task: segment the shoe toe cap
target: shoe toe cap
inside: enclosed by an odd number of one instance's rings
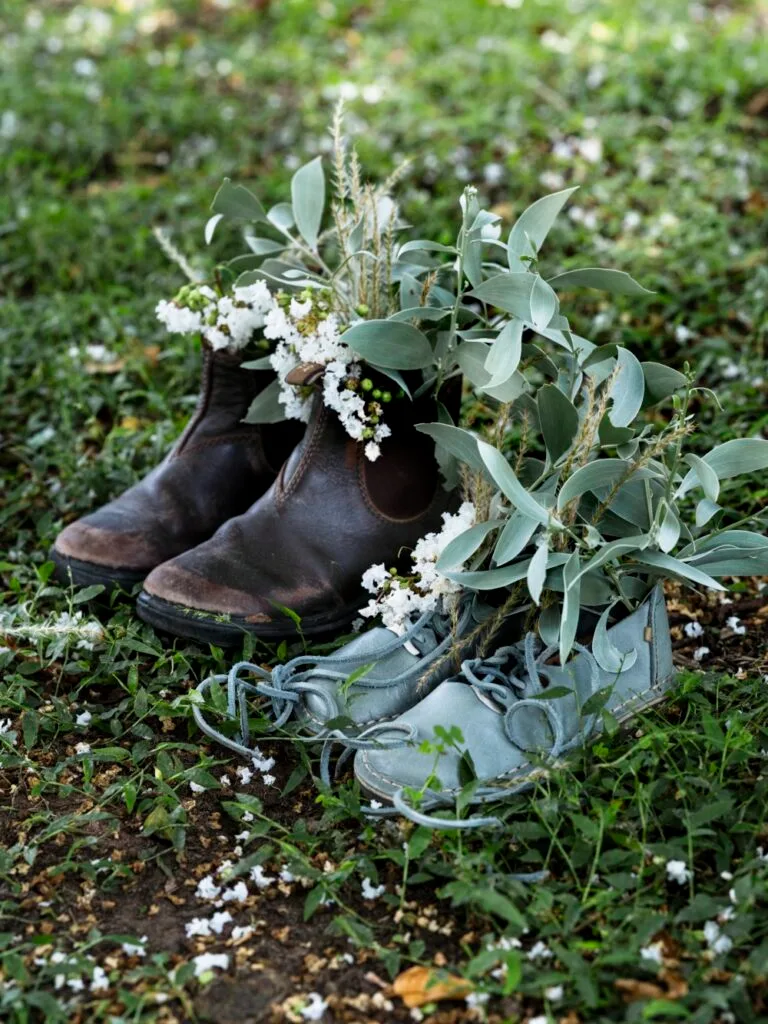
[[[230,615],[256,622],[272,622],[268,606],[257,597],[209,579],[185,565],[183,556],[160,565],[149,574],[144,582],[144,593],[169,603],[213,615]]]
[[[109,568],[132,570],[138,572],[148,572],[157,564],[158,558],[152,546],[140,532],[121,533],[105,529],[90,522],[85,518],[76,521],[66,527],[58,536],[54,545],[54,552],[62,557]]]

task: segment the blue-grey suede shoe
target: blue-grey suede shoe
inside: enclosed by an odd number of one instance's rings
[[[212,725],[202,707],[192,708],[197,724],[207,735],[244,756],[252,755],[250,717],[255,714],[257,701],[260,705],[259,714],[271,717],[271,729],[280,729],[293,719],[306,739],[352,738],[368,727],[395,719],[457,670],[462,658],[471,655],[493,610],[468,593],[462,600],[455,619],[439,610],[422,615],[402,637],[381,626],[361,634],[329,656],[302,655],[269,671],[247,661],[234,665],[228,674],[209,677],[197,689],[207,699],[214,681],[227,689],[226,717],[239,722],[239,732],[234,738]]]
[[[621,723],[663,699],[674,677],[670,637],[663,592],[658,586],[635,612],[594,638],[590,649],[576,644],[577,653],[565,667],[548,663],[557,650],[549,647],[537,654],[533,633],[518,645],[502,648],[491,658],[464,661],[461,675],[444,682],[393,722],[373,727],[356,739],[355,773],[363,789],[374,799],[373,808],[380,809],[382,801],[416,821],[442,827],[500,823],[497,818],[434,819],[408,806],[403,795],[406,789],[422,791],[421,811],[453,805],[466,780],[467,753],[480,786],[472,793],[472,804],[501,799],[520,792],[560,756],[581,745],[602,728],[603,708]],[[444,753],[428,753],[420,749],[424,741],[434,741],[437,725],[446,730],[457,725],[462,738],[452,745],[443,741]]]

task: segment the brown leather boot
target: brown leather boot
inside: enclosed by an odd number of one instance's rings
[[[299,631],[305,636],[322,635],[349,625],[367,599],[361,589],[361,574],[374,563],[409,566],[408,552],[422,535],[438,528],[451,497],[442,485],[431,438],[416,431],[413,424],[436,419],[433,399],[397,399],[387,407],[386,419],[393,432],[382,444],[382,454],[375,463],[365,459],[363,443],[353,441],[317,394],[305,438],[280,472],[273,486],[249,511],[223,525],[209,541],[159,566],[147,578],[136,608],[143,619],[169,633],[224,645],[240,643],[244,631],[269,640],[295,635],[298,627],[286,609],[300,620]]]
[[[264,425],[249,425],[241,422],[255,396],[273,379],[271,372],[242,370],[243,356],[213,350],[204,344],[201,392],[197,409],[172,451],[151,473],[112,502],[66,527],[56,540],[52,553],[59,578],[67,582],[70,573],[76,585],[102,584],[129,588],[142,580],[156,566],[208,539],[222,523],[246,510],[268,489],[285,459],[303,434],[303,425],[292,422]]]

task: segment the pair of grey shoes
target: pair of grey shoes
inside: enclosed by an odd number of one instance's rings
[[[249,757],[255,700],[265,703],[276,728],[296,719],[305,739],[326,740],[320,767],[328,782],[331,745],[340,741],[347,749],[340,763],[354,752],[354,770],[374,814],[401,813],[419,823],[445,828],[500,824],[496,817],[433,817],[426,812],[454,807],[461,791],[465,805],[480,804],[518,794],[567,753],[587,743],[610,720],[621,724],[663,699],[674,678],[669,628],[662,589],[657,586],[639,608],[601,633],[600,644],[576,645],[576,653],[564,667],[553,663],[556,648],[543,648],[533,634],[486,657],[477,657],[477,646],[492,610],[466,594],[457,616],[426,614],[402,637],[382,627],[368,631],[327,657],[302,656],[269,672],[249,663],[236,664],[228,674],[207,679],[199,688],[206,703],[193,708],[198,725],[212,738]],[[207,709],[214,682],[226,690],[226,708],[219,709],[230,723],[229,735],[209,722]]]

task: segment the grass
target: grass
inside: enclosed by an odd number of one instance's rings
[[[670,592],[677,655],[685,669],[670,704],[556,771],[530,795],[504,807],[508,829],[470,838],[365,822],[352,784],[318,792],[315,760],[286,742],[264,740],[277,781],[242,784],[223,752],[200,743],[185,696],[191,683],[226,667],[230,655],[183,644],[167,647],[120,602],[90,608],[88,596],[52,585],[47,551],[60,526],[126,487],[164,453],[194,404],[197,353],[162,334],[152,307],[182,283],[151,235],[159,222],[199,267],[211,265],[201,239],[210,199],[223,174],[255,182],[267,203],[285,198],[290,168],[318,151],[336,94],[345,93],[366,165],[382,175],[403,155],[417,158],[405,184],[405,209],[421,234],[451,232],[459,189],[470,179],[508,221],[537,195],[561,185],[582,185],[571,216],[551,239],[562,266],[605,262],[630,271],[657,294],[610,307],[587,293],[575,318],[580,332],[598,342],[623,341],[648,358],[694,367],[721,407],[703,393],[696,423],[707,440],[765,431],[768,316],[765,10],[760,4],[550,3],[332,2],[45,4],[7,0],[0,15],[0,157],[5,185],[0,196],[0,475],[0,630],[7,635],[0,656],[0,781],[4,808],[0,830],[0,1018],[11,1021],[300,1021],[315,991],[329,1003],[326,1020],[409,1020],[385,984],[409,964],[431,965],[468,978],[490,1001],[442,1002],[423,1011],[430,1020],[605,1022],[681,1019],[698,1023],[767,1020],[768,930],[767,800],[766,617],[756,586],[735,583],[729,605]],[[195,889],[227,859],[244,877],[258,864],[272,881],[230,912],[251,934],[187,938],[184,925],[213,911]],[[228,954],[230,966],[195,977],[194,957],[204,951]],[[766,499],[766,480],[754,479],[733,499],[747,508]],[[510,875],[545,868],[547,882],[525,887]],[[667,876],[667,861],[683,860],[691,877],[682,885]],[[693,647],[710,646],[709,672],[694,671]],[[692,642],[681,629],[695,615],[705,637]],[[374,902],[363,898],[364,879],[387,888]],[[748,628],[741,637],[725,624],[735,612]],[[245,650],[267,660],[283,652]]]

